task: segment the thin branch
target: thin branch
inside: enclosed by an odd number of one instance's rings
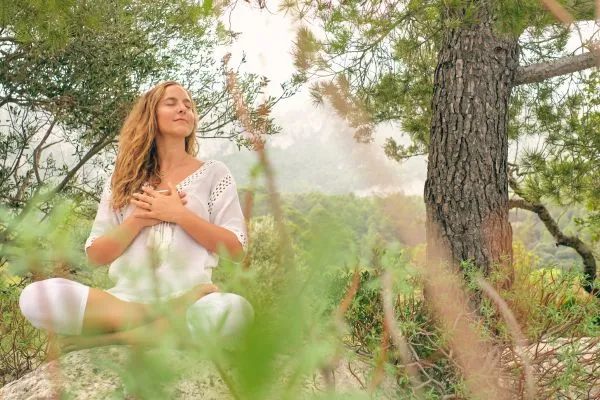
[[[79,191],[83,193],[92,199],[97,203],[101,202],[100,201],[100,197],[94,193],[84,189],[84,188],[76,186],[72,185],[74,186],[69,186],[69,188],[75,190]]]
[[[231,121],[230,120],[226,120],[216,126],[210,127],[213,125],[218,122],[215,119],[214,121],[206,125],[201,129],[197,129],[196,133],[197,132],[199,133],[203,132],[206,133],[217,130],[217,131],[231,123]]]
[[[19,44],[22,43],[18,41],[16,37],[10,36],[3,36],[5,37],[0,37],[0,42],[10,42],[15,44]]]
[[[33,168],[36,178],[38,184],[42,184],[42,180],[39,173],[39,164],[41,157],[42,152],[45,148],[43,147],[45,142],[50,135],[54,127],[56,122],[56,118],[54,118],[40,142],[33,152]]]
[[[421,399],[425,398],[422,389],[423,383],[419,377],[419,373],[413,362],[408,342],[398,327],[396,319],[394,315],[394,309],[392,299],[392,285],[390,273],[387,269],[382,276],[382,294],[384,314],[384,320],[387,325],[391,339],[398,352],[403,363],[408,373],[414,394],[417,399]]]
[[[200,139],[227,139],[229,140],[237,137],[241,135],[242,135],[243,132],[238,132],[237,134],[225,136],[208,136],[198,135],[197,137]]]
[[[75,175],[82,166],[91,158],[99,152],[104,148],[113,142],[113,138],[102,138],[91,147],[90,149],[81,159],[67,174],[63,179],[56,187],[53,191],[57,193],[61,192]]]
[[[215,366],[216,367],[221,378],[229,390],[230,393],[235,400],[241,399],[240,395],[238,394],[232,379],[228,375],[223,366],[217,359],[213,357],[212,361]]]
[[[51,142],[47,144],[42,147],[42,150],[45,150],[55,145],[63,142],[63,140],[57,140],[52,142]]]
[[[351,304],[360,286],[360,274],[359,270],[355,270],[351,283],[348,289],[339,306],[335,315],[335,321],[337,326],[341,328],[343,327],[344,320],[344,316],[347,310]]]
[[[582,258],[584,267],[584,281],[582,285],[587,292],[599,298],[600,298],[600,291],[593,287],[597,274],[597,268],[596,261],[591,248],[578,237],[566,235],[562,232],[556,221],[553,219],[548,210],[543,204],[531,202],[525,199],[523,191],[519,188],[518,184],[513,178],[509,178],[509,183],[514,192],[523,199],[513,199],[509,200],[509,208],[518,208],[530,211],[536,213],[556,242],[556,246],[563,246],[570,247],[576,251]]]

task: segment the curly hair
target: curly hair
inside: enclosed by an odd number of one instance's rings
[[[177,81],[165,81],[155,86],[139,98],[128,115],[120,131],[119,148],[111,183],[112,194],[111,199],[111,205],[115,210],[127,205],[133,193],[138,192],[145,183],[154,184],[159,182],[159,163],[156,142],[156,138],[159,132],[156,114],[156,109],[167,88],[174,85],[181,86]],[[194,116],[194,125],[190,135],[185,138],[185,149],[188,154],[196,157],[198,146],[195,133],[198,121],[198,115],[195,103],[192,100],[192,109]],[[188,94],[192,98],[189,92],[184,88]]]

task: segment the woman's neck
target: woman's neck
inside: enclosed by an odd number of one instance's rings
[[[170,170],[186,164],[191,156],[188,153],[184,152],[182,153],[172,154],[163,155],[162,158],[159,154],[159,166],[161,171],[168,171]]]
[[[160,171],[168,171],[168,170],[182,165],[189,161],[190,156],[185,150],[185,141],[179,141],[176,143],[172,142],[168,143],[157,141],[157,149]]]

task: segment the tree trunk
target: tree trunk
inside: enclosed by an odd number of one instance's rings
[[[501,265],[512,266],[512,231],[508,218],[508,139],[507,130],[509,101],[518,65],[518,37],[500,36],[495,31],[488,6],[480,4],[476,20],[464,22],[461,26],[446,31],[435,74],[427,176],[424,193],[427,216],[427,262],[446,261],[457,268],[463,260],[469,260],[486,275],[493,269]],[[464,9],[449,9],[445,17],[465,19]],[[508,277],[512,279],[512,269]]]

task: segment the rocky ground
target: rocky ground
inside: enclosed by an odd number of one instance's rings
[[[0,399],[11,400],[28,400],[60,398],[57,394],[62,393],[62,398],[75,399],[123,399],[156,398],[220,400],[235,399],[214,364],[207,360],[193,360],[184,353],[173,350],[169,353],[154,351],[150,351],[150,357],[137,366],[138,371],[144,368],[143,362],[155,363],[159,357],[162,370],[155,373],[173,377],[173,381],[158,388],[152,387],[150,392],[139,386],[154,379],[152,375],[132,378],[124,367],[130,363],[132,354],[129,348],[121,346],[109,346],[69,353],[54,361],[45,364],[20,379],[0,388]],[[355,394],[360,398],[368,394],[364,387],[369,380],[368,371],[372,368],[364,361],[355,359],[351,361],[341,361],[326,375],[321,373],[303,377],[301,381],[301,388],[293,398],[310,397],[314,394],[325,393],[328,388],[335,387],[336,393]],[[388,388],[387,393],[382,389],[380,398],[393,398],[393,382],[389,379],[383,384]],[[281,384],[288,382],[283,378]],[[239,398],[245,397],[241,393]]]

